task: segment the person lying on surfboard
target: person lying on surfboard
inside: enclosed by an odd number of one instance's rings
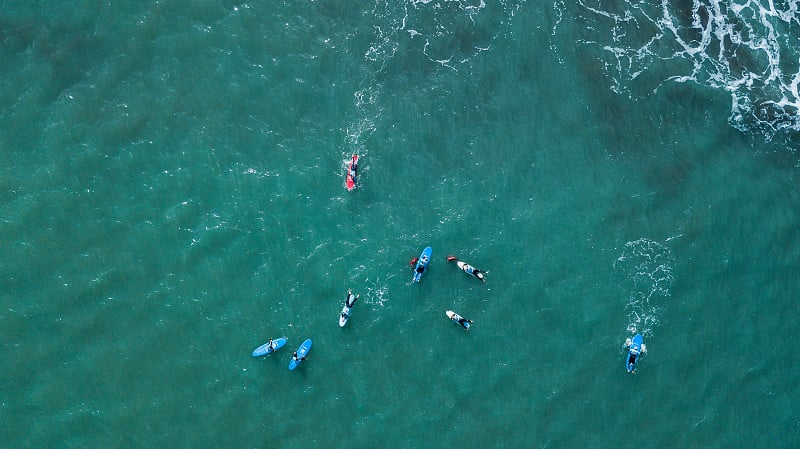
[[[631,348],[633,342],[631,338],[627,338],[624,347],[629,353],[626,365],[628,372],[633,373],[636,371],[636,367],[637,363],[639,357],[647,351],[645,343],[641,343],[638,350],[635,348]]]
[[[629,350],[631,345],[632,345],[632,339],[627,337],[624,347],[625,350]],[[646,353],[647,351],[646,346],[643,342],[640,346],[640,353]]]
[[[471,274],[482,281],[485,281],[484,273],[480,270],[476,268],[472,267],[472,272],[469,274]]]
[[[350,191],[354,189],[357,181],[358,159],[358,155],[354,154],[347,173],[346,180],[346,188]]]
[[[353,295],[351,290],[348,290],[348,293],[346,297],[346,304],[348,307],[352,307],[358,299],[359,299],[360,295]]]
[[[358,161],[357,156],[353,156],[351,166],[349,172],[350,175],[353,180],[354,184],[356,182],[357,178],[357,171],[358,167],[357,162]]]
[[[469,320],[462,317],[463,318],[458,319],[457,321],[460,325],[466,329],[469,329],[470,325],[472,322],[472,320]]]
[[[484,272],[464,262],[459,262],[456,256],[449,255],[451,256],[447,256],[447,260],[451,262],[456,261],[462,271],[475,277],[484,282],[485,282],[485,276]]]
[[[428,260],[427,256],[423,256],[421,260],[419,260],[420,264],[416,269],[417,274],[418,273],[424,273],[426,266],[425,264],[429,261]]]
[[[359,299],[360,295],[353,295],[351,290],[348,291],[346,298],[346,302],[345,304],[346,308],[342,311],[340,315],[340,319],[345,321],[349,319],[350,315],[350,310],[358,299]],[[340,321],[340,326],[344,326],[344,323]]]

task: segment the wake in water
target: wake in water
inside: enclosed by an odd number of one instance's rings
[[[740,131],[761,133],[768,141],[780,133],[800,132],[800,96],[797,91],[800,79],[800,0],[749,0],[734,2],[719,0],[670,1],[666,0],[579,0],[575,6],[559,0],[554,4],[561,17],[553,32],[558,33],[559,26],[566,17],[575,17],[582,26],[574,27],[584,33],[580,42],[602,49],[600,58],[606,75],[612,80],[612,90],[630,95],[634,86],[656,91],[665,82],[690,82],[726,91],[731,97],[731,113],[728,121]]]
[[[349,162],[349,156],[354,153],[365,154],[365,143],[376,129],[376,121],[382,112],[379,99],[379,91],[377,87],[369,86],[357,91],[354,95],[354,103],[360,117],[350,124],[346,130],[346,145],[349,150],[345,150],[346,159],[346,163]]]
[[[648,337],[653,335],[653,328],[659,323],[658,315],[671,295],[670,289],[674,280],[672,274],[674,259],[671,251],[667,246],[648,239],[641,239],[626,243],[623,252],[614,263],[614,269],[622,274],[628,286],[629,294],[625,308],[628,319],[628,331],[632,333],[640,333],[644,336]]]

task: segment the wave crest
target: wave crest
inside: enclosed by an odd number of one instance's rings
[[[728,92],[731,98],[730,124],[743,132],[760,132],[768,141],[779,133],[800,131],[800,47],[797,43],[800,36],[800,0],[769,1],[766,7],[754,0],[738,4],[720,0],[695,0],[687,2],[625,0],[617,2],[602,0],[579,0],[578,5],[568,14],[588,23],[583,29],[582,43],[599,47],[605,73],[611,79],[613,91],[633,97],[632,90],[642,87],[656,91],[665,82],[691,82]],[[566,4],[559,0],[555,5],[558,10],[567,9]]]

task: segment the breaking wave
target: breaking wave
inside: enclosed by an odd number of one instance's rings
[[[615,92],[633,97],[632,92],[643,89],[655,92],[665,82],[694,83],[727,92],[731,99],[730,124],[743,132],[763,135],[768,141],[779,135],[800,132],[800,15],[800,0],[749,0],[743,1],[703,0],[681,1],[658,0],[640,1],[579,0],[575,5],[556,0],[555,7],[561,18],[553,33],[559,32],[559,24],[568,17],[587,22],[581,28],[581,43],[599,48],[601,62]]]

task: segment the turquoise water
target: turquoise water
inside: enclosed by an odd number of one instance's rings
[[[359,5],[335,1],[268,3],[177,1],[102,2],[0,2],[0,233],[0,440],[3,447],[91,448],[528,447],[532,448],[723,447],[796,448],[800,443],[800,388],[794,363],[800,254],[798,169],[797,5],[729,7],[712,0],[687,6],[620,2],[381,2]],[[635,332],[642,332],[649,350],[633,377],[625,372],[622,343]],[[408,260],[432,245],[432,266],[419,284],[412,284]],[[358,190],[344,190],[345,162],[354,151],[362,156]],[[250,352],[270,337],[288,336],[288,346],[267,358],[252,358]],[[485,285],[468,277],[444,259],[452,254],[488,272]],[[286,369],[293,350],[307,337],[315,342],[307,361],[296,372]],[[336,324],[348,288],[361,295],[346,329]],[[448,321],[443,312],[453,309],[475,322],[468,333]]]

